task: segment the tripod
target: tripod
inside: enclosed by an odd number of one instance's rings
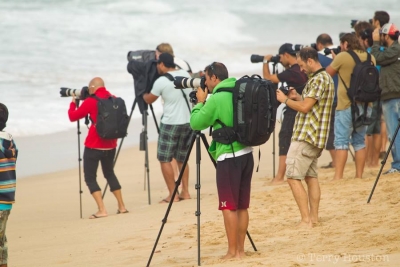
[[[394,135],[391,140],[390,144],[387,151],[386,152],[384,158],[381,163],[381,167],[379,171],[376,179],[369,197],[367,201],[367,203],[370,203],[370,201],[374,192],[375,188],[377,184],[383,169],[384,165],[385,165],[390,151],[397,136],[400,126],[400,119],[399,117],[398,122],[399,122],[395,131]]]
[[[79,177],[79,189],[80,207],[80,217],[82,220],[82,193],[83,193],[81,185],[81,163],[82,161],[80,149],[80,133],[81,135],[80,126],[80,122],[81,121],[77,120],[77,130],[78,148],[78,161],[79,169],[78,167]],[[76,99],[75,102],[77,108],[79,107],[79,103],[80,103],[79,99]]]
[[[177,180],[175,183],[175,187],[169,203],[165,214],[162,220],[162,224],[154,245],[147,264],[146,266],[149,267],[156,248],[162,232],[166,222],[173,203],[179,186],[181,182],[183,174],[183,170],[186,168],[189,157],[195,141],[196,141],[196,183],[195,187],[197,191],[197,209],[195,213],[197,217],[197,228],[198,262],[198,266],[201,266],[200,255],[200,217],[201,213],[200,208],[200,191],[201,187],[200,180],[200,164],[201,158],[200,141],[200,137],[205,147],[208,151],[209,145],[206,138],[204,134],[199,131],[192,131],[189,143],[189,148],[186,155],[180,172]],[[247,230],[247,235],[255,251],[257,250]],[[210,158],[216,168],[216,163],[212,156],[208,153]]]
[[[147,125],[148,127],[147,120],[148,113],[147,112],[147,107],[142,113],[142,122],[144,127],[141,135],[140,144],[141,151],[145,150],[145,161],[144,168],[145,166],[144,186],[144,190],[146,190],[146,179],[147,177],[148,197],[148,201],[149,205],[151,204],[150,189],[150,178],[149,174],[150,170],[149,167],[148,150],[148,146]],[[118,158],[123,142],[125,138],[126,137],[123,137],[120,142],[117,151],[116,155],[114,159],[114,168]],[[159,128],[153,108],[151,104],[150,105],[150,110],[151,110],[155,125],[157,129],[158,134],[159,132]],[[131,120],[131,118],[137,103],[136,97],[133,103],[129,117],[129,123]],[[105,194],[108,187],[108,183],[107,183],[103,192],[102,197],[104,199]]]

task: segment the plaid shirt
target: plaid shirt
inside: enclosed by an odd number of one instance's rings
[[[293,130],[292,141],[305,141],[316,147],[323,149],[325,146],[329,132],[331,112],[334,99],[334,84],[330,75],[323,69],[321,69],[312,75],[309,79],[302,93],[302,98],[315,98],[317,101],[308,113],[297,112],[295,123]]]

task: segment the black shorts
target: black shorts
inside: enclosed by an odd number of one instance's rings
[[[287,155],[290,146],[293,129],[295,121],[295,118],[298,112],[294,110],[287,107],[286,108],[284,112],[284,116],[281,129],[279,133],[279,156]]]
[[[253,153],[247,153],[247,154],[233,158],[226,158],[225,160],[217,162],[217,167],[216,176],[219,201],[219,210],[229,210],[248,209],[250,201],[250,196],[251,182],[254,166]]]
[[[382,103],[383,102],[379,101],[379,107],[378,105],[378,101],[374,102],[373,102],[371,114],[371,118],[372,122],[369,126],[368,124],[366,135],[369,135],[380,134],[381,130],[381,114],[383,114],[382,111]]]
[[[334,127],[335,115],[336,105],[335,103],[332,107],[332,109],[330,121],[330,129],[328,134],[328,138],[326,142],[325,149],[328,150],[333,150],[335,149],[334,144],[334,136],[335,138],[334,131]]]

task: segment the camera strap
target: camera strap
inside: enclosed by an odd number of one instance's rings
[[[189,112],[190,114],[191,112],[191,111],[189,103],[187,99],[187,97],[183,90],[181,89],[180,89],[182,93],[184,99],[187,105]],[[169,73],[166,73],[161,76],[163,76],[170,80],[172,83],[175,80],[173,76]]]

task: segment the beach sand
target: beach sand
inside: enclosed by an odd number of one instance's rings
[[[295,228],[300,216],[288,184],[272,187],[267,185],[273,176],[273,137],[261,148],[261,159],[258,172],[254,172],[252,186],[249,233],[257,249],[253,249],[250,242],[246,240],[246,257],[239,260],[222,261],[218,258],[226,254],[227,244],[221,212],[217,210],[218,204],[215,181],[215,170],[202,144],[201,149],[200,180],[201,190],[196,192],[196,147],[193,148],[189,161],[191,199],[174,203],[162,230],[158,244],[151,260],[151,266],[198,266],[197,219],[197,199],[200,195],[200,257],[202,266],[399,266],[400,262],[400,178],[398,174],[381,176],[370,204],[366,204],[379,169],[365,168],[364,179],[354,179],[354,165],[350,155],[345,172],[345,179],[337,182],[330,181],[334,173],[334,169],[319,169],[319,180],[321,185],[320,224],[310,230],[300,230]],[[7,228],[10,267],[42,266],[146,266],[166,214],[168,204],[158,204],[168,194],[156,156],[156,143],[151,141],[149,147],[151,205],[148,204],[148,190],[145,191],[144,152],[133,146],[123,149],[116,164],[116,173],[122,186],[123,197],[129,213],[116,215],[117,207],[115,199],[109,191],[104,195],[109,217],[91,220],[89,216],[96,211],[96,206],[83,181],[79,181],[78,164],[71,169],[36,175],[18,180],[16,202],[11,213]],[[319,160],[319,166],[324,165],[330,161],[329,152],[325,151]],[[51,158],[63,154],[61,149],[56,155],[41,155],[52,163]],[[102,188],[106,184],[99,169],[98,179]],[[258,148],[254,147],[255,170],[258,163]],[[82,199],[82,220],[80,216],[80,195]],[[73,138],[70,150],[76,152]],[[390,167],[390,158],[383,169]],[[80,183],[83,194],[79,195]],[[277,124],[276,137],[279,130]]]

